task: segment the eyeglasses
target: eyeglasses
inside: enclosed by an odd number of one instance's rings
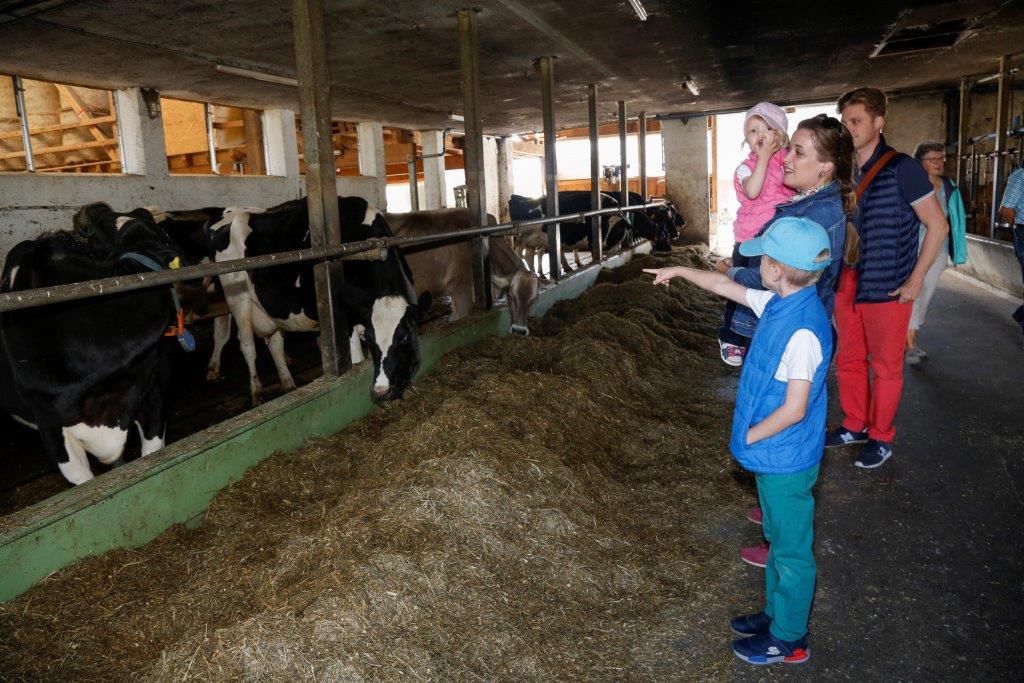
[[[944,163],[946,157],[942,156],[935,156],[927,157],[927,156],[922,158],[922,162],[933,162]]]

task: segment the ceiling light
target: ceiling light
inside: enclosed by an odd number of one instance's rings
[[[453,113],[449,113],[448,117],[451,121],[460,122],[464,122],[464,116],[457,114]]]
[[[217,72],[235,76],[277,84],[298,87],[298,82],[296,78],[275,73],[267,72],[221,64],[217,64],[213,67]]]
[[[692,76],[687,76],[684,82],[684,85],[695,97],[700,95],[700,90],[696,82]]]
[[[635,11],[640,21],[646,21],[648,15],[647,11],[640,0],[629,0],[629,3]]]

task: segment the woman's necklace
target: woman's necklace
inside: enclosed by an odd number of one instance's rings
[[[833,181],[829,181],[829,182],[809,189],[798,192],[795,199],[802,199],[806,197],[810,196],[818,192],[828,186]]]

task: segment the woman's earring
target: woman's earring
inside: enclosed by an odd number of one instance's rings
[[[823,178],[824,174],[824,169],[821,169],[819,172],[819,178]]]

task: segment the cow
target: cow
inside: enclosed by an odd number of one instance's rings
[[[563,246],[575,250],[584,244],[593,252],[592,236],[590,222],[569,221],[560,223],[560,241]],[[513,194],[509,203],[510,217],[515,221],[536,219],[546,215],[544,198],[532,199]],[[549,225],[545,224],[538,230],[526,233],[515,241],[517,250],[522,250],[527,263],[532,265],[536,253],[546,250]],[[559,193],[559,214],[579,213],[591,210],[590,191],[563,191]],[[611,215],[601,217],[601,229],[604,249],[609,249],[619,244],[625,236],[625,227],[620,216]],[[608,193],[600,193],[601,208],[612,208],[618,206],[618,201]],[[566,271],[572,271],[563,248],[562,265]]]
[[[173,381],[173,362],[180,345],[167,336],[169,328],[183,338],[171,287],[155,287],[0,313],[0,393],[14,392],[0,401],[20,421],[38,430],[45,450],[69,482],[77,485],[93,478],[86,453],[92,453],[102,464],[120,464],[132,422],[140,433],[143,457],[164,446],[167,412]],[[87,237],[73,231],[56,231],[16,245],[8,254],[0,278],[0,292],[12,292],[163,269],[180,263],[181,252],[147,212],[141,212],[118,224],[116,233]]]
[[[471,313],[473,302],[472,246],[468,240],[438,244],[428,244],[402,249],[412,272],[417,291],[428,292],[433,296],[450,295],[452,302],[452,320],[460,319]],[[539,295],[539,281],[503,237],[495,237],[489,240],[490,250],[491,282],[498,295],[507,293],[512,332],[527,336],[529,311]],[[468,209],[442,209],[401,214],[387,213],[385,219],[397,237],[409,237],[450,232],[470,228],[473,223]],[[490,226],[497,224],[493,216],[488,216]]]
[[[657,252],[666,252],[671,251],[671,244],[679,237],[680,229],[686,224],[673,205],[667,203],[660,206],[648,208],[640,212],[632,212],[628,214],[635,235],[650,240],[653,245],[653,250]],[[629,205],[636,205],[646,203],[645,199],[639,194],[635,192],[628,192]]]
[[[339,324],[345,324],[354,365],[363,360],[360,338],[366,339],[373,360],[374,376],[371,397],[376,403],[402,397],[421,362],[416,324],[429,305],[429,296],[417,300],[410,271],[399,249],[391,248],[384,261],[353,260],[343,262],[343,281],[333,293]],[[284,353],[282,331],[307,332],[319,331],[312,263],[305,262],[226,274],[218,276],[237,327],[240,346],[249,370],[252,403],[261,403],[262,386],[256,371],[254,337],[266,338],[284,391],[295,387]],[[301,198],[267,209],[224,208],[221,219],[210,225],[215,261],[219,262],[311,247],[307,199]],[[393,236],[382,214],[365,200],[357,197],[338,198],[342,242]]]

